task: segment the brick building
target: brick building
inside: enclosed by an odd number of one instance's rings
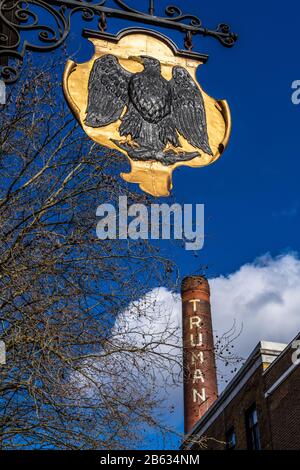
[[[207,438],[207,450],[244,449],[283,450],[300,450],[300,362],[297,358],[297,352],[295,348],[295,342],[300,340],[300,333],[289,345],[261,341],[253,351],[243,366],[222,393],[196,424],[183,445],[184,448],[199,448],[197,442],[202,435]]]

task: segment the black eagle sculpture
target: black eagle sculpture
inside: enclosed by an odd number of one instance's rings
[[[180,147],[178,133],[182,135],[192,146],[208,154],[213,155],[208,140],[206,117],[202,94],[190,75],[183,67],[175,66],[172,72],[172,78],[169,82],[161,74],[160,62],[156,58],[144,56],[131,58],[144,64],[144,71],[137,73],[131,73],[123,68],[116,57],[110,54],[100,57],[95,61],[89,78],[87,115],[85,121],[85,125],[96,128],[106,126],[116,121],[122,116],[119,131],[120,136],[130,136],[133,143],[114,141],[120,148],[125,150],[132,159],[144,161],[155,160],[167,165],[180,161],[186,161],[199,156],[198,151],[194,152],[175,151],[170,148],[165,150],[168,142],[176,148]],[[125,106],[127,110],[122,117]]]

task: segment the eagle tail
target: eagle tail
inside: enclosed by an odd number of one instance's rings
[[[141,117],[132,105],[129,105],[127,111],[122,119],[122,122],[119,128],[119,132],[121,136],[126,136],[130,135],[132,139],[136,139],[140,136],[142,125],[142,119]]]
[[[174,147],[179,147],[180,145],[178,137],[176,130],[176,127],[170,117],[166,117],[160,124],[159,134],[159,138],[162,143],[166,146],[169,141]]]

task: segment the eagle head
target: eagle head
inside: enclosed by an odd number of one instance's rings
[[[133,60],[143,65],[144,65],[145,69],[148,68],[160,69],[160,61],[155,58],[149,56],[145,56],[144,55],[140,56],[132,56],[128,58],[132,60]]]
[[[182,84],[182,82],[185,82],[187,78],[191,79],[191,77],[189,73],[184,68],[179,66],[175,66],[173,69],[172,76],[173,74],[173,78],[178,84]]]

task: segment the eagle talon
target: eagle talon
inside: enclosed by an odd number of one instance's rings
[[[161,150],[157,150],[149,147],[140,147],[136,150],[127,143],[123,143],[116,140],[112,140],[119,148],[126,151],[131,159],[137,161],[154,161],[159,162],[166,166],[172,165],[178,162],[183,161],[189,161],[200,156],[199,152],[184,152],[176,153],[171,150],[165,152]]]
[[[132,139],[130,135],[126,136],[126,138],[118,142],[121,144],[125,145],[129,145],[134,148],[139,147],[139,146],[136,142],[135,143]]]

